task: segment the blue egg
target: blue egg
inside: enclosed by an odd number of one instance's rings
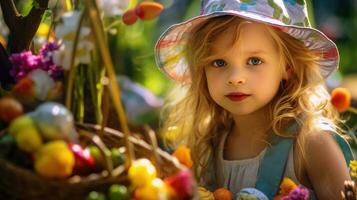
[[[66,107],[61,104],[53,102],[47,102],[40,105],[31,115],[39,129],[43,137],[50,140],[59,139],[66,139],[72,140],[77,137],[74,127],[74,120],[72,114]]]
[[[241,190],[237,194],[237,200],[269,200],[267,196],[262,192],[257,189],[253,188],[245,188]]]

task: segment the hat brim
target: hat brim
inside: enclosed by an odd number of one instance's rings
[[[332,41],[324,34],[315,28],[292,25],[287,25],[278,20],[272,18],[249,12],[232,10],[231,11],[214,12],[206,15],[201,15],[181,23],[172,25],[161,35],[156,44],[155,49],[155,59],[158,67],[173,80],[182,81],[190,79],[186,60],[184,54],[186,42],[185,41],[187,35],[193,28],[209,18],[226,15],[230,15],[240,17],[247,20],[266,24],[275,27],[277,27],[282,31],[297,39],[301,40],[307,48],[322,55],[322,58],[318,61],[320,66],[320,70],[322,77],[327,78],[332,72],[338,68],[339,60],[339,53],[336,44]]]

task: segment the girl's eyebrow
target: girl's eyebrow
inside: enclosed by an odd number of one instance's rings
[[[264,50],[260,49],[256,50],[253,50],[249,51],[251,50],[244,51],[244,53],[249,54],[267,54],[268,52]]]

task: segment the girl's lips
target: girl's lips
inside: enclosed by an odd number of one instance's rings
[[[231,93],[225,96],[230,99],[232,101],[237,101],[235,102],[241,101],[250,96],[252,96],[247,94],[241,93]]]

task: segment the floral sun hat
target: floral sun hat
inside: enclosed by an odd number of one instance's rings
[[[325,79],[338,67],[339,57],[337,46],[328,37],[318,30],[311,27],[308,18],[305,0],[201,0],[201,14],[182,23],[176,24],[167,29],[161,36],[156,43],[155,52],[156,62],[160,69],[172,79],[179,81],[189,80],[190,76],[188,70],[188,64],[185,58],[184,53],[189,35],[190,31],[196,26],[207,19],[218,16],[227,15],[233,15],[248,20],[262,23],[279,28],[282,31],[302,41],[308,49],[323,54],[319,62],[321,74]]]

